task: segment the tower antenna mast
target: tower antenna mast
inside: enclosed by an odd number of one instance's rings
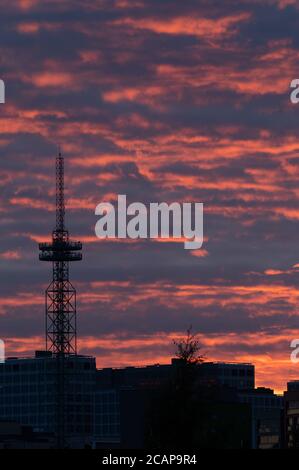
[[[78,241],[71,241],[69,238],[69,233],[65,226],[64,174],[64,158],[59,150],[56,160],[56,226],[52,233],[52,238],[51,242],[43,243],[39,243],[39,259],[42,261],[47,261],[52,263],[52,280],[45,292],[46,302],[46,349],[57,357],[57,369],[58,373],[57,386],[57,403],[58,407],[57,416],[57,425],[58,447],[64,446],[64,437],[65,409],[64,405],[65,385],[65,357],[77,354],[76,302],[76,291],[69,279],[69,263],[75,261],[80,261],[82,258],[82,243]]]
[[[46,349],[50,351],[54,354],[63,354],[68,355],[77,353],[76,310],[76,291],[69,279],[69,262],[78,261],[82,259],[82,243],[78,241],[71,241],[69,238],[69,233],[65,226],[64,174],[64,159],[60,151],[56,159],[56,226],[52,233],[52,241],[49,243],[39,243],[40,253],[38,258],[42,261],[53,262],[53,272],[52,281],[46,291]]]

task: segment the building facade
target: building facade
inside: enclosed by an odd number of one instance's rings
[[[73,448],[77,447],[92,446],[96,448],[143,448],[148,415],[151,410],[153,398],[157,397],[165,385],[171,384],[177,373],[181,363],[175,358],[171,364],[134,367],[96,369],[95,357],[71,355],[65,358],[65,432],[68,445]],[[281,438],[280,419],[283,406],[283,398],[276,395],[269,389],[255,388],[254,366],[250,364],[222,363],[207,362],[198,366],[197,383],[204,385],[203,389],[217,391],[215,396],[209,398],[206,407],[216,424],[222,422],[223,431],[232,422],[238,431],[231,442],[227,440],[227,446],[234,445],[241,434],[242,426],[251,429],[251,445],[246,432],[238,443],[239,447],[250,445],[254,448],[276,448],[281,446]],[[55,435],[57,419],[57,374],[56,357],[49,352],[40,351],[32,358],[8,358],[0,367],[0,420],[15,423],[32,428],[34,435]],[[286,393],[285,424],[288,447],[295,446],[299,419],[299,382],[291,382]]]
[[[288,382],[287,386],[287,390],[284,394],[284,427],[285,443],[285,447],[289,449],[299,449],[299,381],[294,381]]]
[[[272,389],[260,387],[253,390],[244,390],[239,392],[239,396],[240,402],[250,404],[252,412],[252,449],[277,449],[283,447],[283,413],[284,403],[283,396],[276,395]]]
[[[223,385],[238,390],[254,389],[255,385],[255,370],[253,364],[245,363],[234,363],[212,362],[205,362],[200,365],[200,371],[203,381],[207,383],[214,383],[217,385]]]
[[[97,370],[97,375],[95,399],[95,428],[94,447],[116,446],[126,448],[144,446],[143,436],[147,418],[147,412],[153,397],[164,385],[172,381],[180,364],[179,360],[173,359],[171,364],[144,366],[146,367],[107,368]],[[254,373],[254,365],[245,363],[214,363],[210,362],[198,365],[198,382],[215,387],[222,387],[233,390],[254,389],[255,380]],[[234,395],[232,410],[238,406],[238,396]],[[222,395],[233,396],[229,390]],[[224,407],[229,408],[228,403]],[[223,411],[224,405],[220,410]]]
[[[56,429],[56,415],[57,411],[56,404],[57,376],[56,359],[50,352],[36,352],[35,358],[8,358],[0,367],[0,418],[7,421],[12,421],[24,425],[29,425],[37,432],[54,433]],[[91,442],[94,431],[94,398],[96,371],[95,358],[83,356],[68,356],[65,360],[65,414],[64,419],[67,445],[80,446]]]

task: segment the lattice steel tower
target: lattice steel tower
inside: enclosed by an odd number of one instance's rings
[[[77,353],[76,322],[76,291],[69,279],[69,262],[82,260],[82,256],[81,252],[82,248],[81,242],[70,240],[68,231],[65,227],[64,176],[64,159],[59,151],[56,161],[56,226],[52,234],[52,242],[39,244],[40,253],[38,258],[42,261],[50,261],[53,265],[53,279],[46,291],[46,348],[53,353],[67,355]]]
[[[48,243],[39,243],[39,260],[52,262],[53,270],[53,277],[52,281],[46,290],[46,347],[56,358],[56,393],[55,397],[56,409],[56,428],[57,448],[63,448],[67,446],[66,436],[69,410],[66,398],[68,393],[69,377],[66,365],[68,358],[77,353],[76,329],[76,291],[69,279],[69,262],[82,260],[81,252],[82,246],[81,242],[70,240],[68,231],[65,227],[64,180],[64,161],[60,151],[56,159],[56,226],[52,234],[52,241]]]

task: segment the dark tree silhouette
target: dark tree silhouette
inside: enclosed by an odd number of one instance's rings
[[[196,334],[192,334],[192,326],[187,331],[186,338],[173,341],[176,348],[175,355],[176,359],[173,363],[173,372],[171,380],[160,390],[158,396],[153,402],[151,409],[147,439],[147,446],[154,448],[168,448],[185,449],[195,444],[194,439],[195,434],[198,424],[198,413],[199,409],[197,405],[199,397],[199,392],[196,386],[199,374],[199,369],[200,365],[204,360],[204,356],[200,354],[201,347]]]
[[[192,334],[192,324],[188,329],[186,339],[174,340],[174,344],[177,348],[175,354],[176,358],[181,360],[187,364],[201,364],[204,360],[204,356],[199,353],[201,347],[198,339],[196,334]]]
[[[185,338],[173,341],[176,348],[172,369],[172,377],[166,384],[155,391],[152,402],[149,408],[148,423],[145,439],[146,447],[154,449],[172,449],[181,450],[209,448],[239,448],[248,447],[250,441],[251,425],[249,408],[243,404],[238,404],[229,391],[229,398],[226,398],[227,390],[220,385],[206,382],[202,370],[205,358],[201,353],[201,346],[197,335],[192,333],[193,328],[189,327]]]

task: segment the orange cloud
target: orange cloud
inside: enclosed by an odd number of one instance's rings
[[[227,35],[231,35],[236,31],[237,27],[240,22],[248,21],[251,17],[251,13],[241,13],[239,14],[222,17],[215,19],[192,16],[185,16],[170,18],[163,20],[154,18],[150,19],[146,18],[142,19],[138,19],[126,18],[114,21],[112,25],[124,25],[139,29],[146,29],[158,34],[185,35],[190,35],[208,39],[215,39]]]
[[[27,79],[31,81],[38,87],[49,87],[66,86],[70,86],[73,82],[73,78],[69,73],[63,72],[57,72],[53,73],[45,71],[34,75],[31,78]]]
[[[10,250],[0,253],[0,259],[9,260],[17,260],[21,258],[21,255],[19,251],[15,250]]]

